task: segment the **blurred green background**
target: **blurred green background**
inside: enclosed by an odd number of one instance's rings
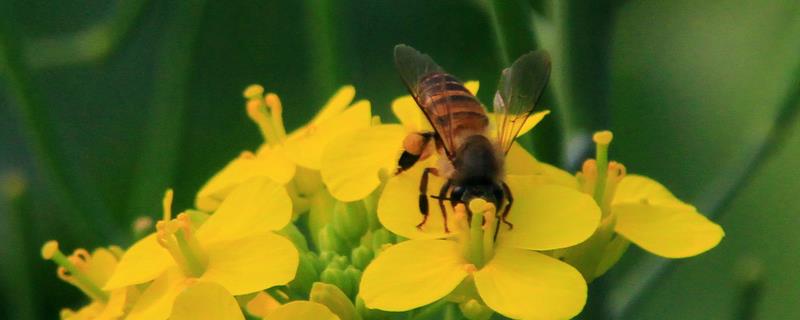
[[[54,265],[39,258],[39,247],[47,239],[58,239],[65,250],[109,244],[129,245],[132,220],[141,215],[158,216],[161,192],[170,185],[176,189],[176,208],[190,207],[195,190],[213,173],[243,149],[256,147],[261,138],[244,111],[241,93],[247,84],[260,83],[283,98],[287,126],[292,129],[310,118],[339,85],[353,83],[358,97],[372,100],[374,112],[390,120],[389,102],[405,92],[394,70],[391,52],[396,43],[406,43],[432,55],[443,67],[461,78],[481,80],[480,99],[489,103],[500,70],[519,55],[538,47],[549,49],[554,59],[553,79],[542,104],[555,111],[535,133],[521,139],[540,159],[574,169],[591,150],[587,134],[606,127],[616,134],[610,155],[634,172],[653,177],[722,225],[727,233],[720,246],[699,257],[669,263],[632,248],[617,268],[593,286],[590,319],[800,319],[800,199],[800,120],[800,1],[610,1],[409,1],[400,6],[396,1],[181,1],[0,1],[0,177],[4,189],[0,201],[0,319],[53,319],[61,307],[76,307],[84,303],[80,292],[57,279]]]

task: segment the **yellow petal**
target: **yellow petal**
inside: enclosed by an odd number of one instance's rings
[[[601,213],[599,208],[591,197],[574,189],[556,185],[548,185],[542,184],[533,176],[516,176],[508,175],[506,180],[514,198],[512,208],[507,219],[515,226],[509,231],[505,225],[501,225],[498,237],[498,245],[534,250],[549,250],[566,247],[580,243],[592,235],[599,224]]]
[[[231,294],[223,287],[218,284],[207,282],[197,282],[183,290],[175,299],[175,300],[169,320],[218,320],[223,319],[228,320],[245,319],[237,302]]]
[[[268,294],[262,291],[258,293],[247,303],[246,307],[247,311],[250,315],[262,318],[282,305]]]
[[[423,219],[419,207],[419,191],[420,181],[425,165],[415,165],[411,169],[389,179],[380,197],[377,209],[379,220],[384,227],[396,234],[409,239],[429,239],[442,238],[455,235],[452,233],[445,233],[442,215],[438,204],[438,200],[428,197],[429,216],[421,231],[417,226]],[[428,194],[438,194],[444,179],[429,174]],[[448,219],[448,226],[451,231],[455,230],[452,219]],[[446,209],[450,214],[452,213],[449,202],[445,202]]]
[[[209,261],[205,272],[199,279],[203,281],[214,282],[224,286],[232,295],[239,295],[259,291],[273,286],[286,284],[294,278],[299,260],[298,253],[291,241],[269,232],[228,241],[210,243],[205,246]]]
[[[60,319],[65,320],[94,320],[102,311],[104,307],[102,303],[97,302],[93,302],[81,308],[76,312],[70,309],[66,308],[61,310],[60,315]]]
[[[681,258],[693,256],[704,252],[716,246],[724,235],[723,229],[690,207],[657,206],[645,203],[624,203],[612,206],[612,213],[616,218],[615,231],[622,235],[633,243],[654,254],[669,258]]]
[[[473,80],[472,80],[464,83],[464,85],[473,95],[477,95],[480,85],[479,81]]]
[[[375,190],[380,184],[379,173],[382,169],[390,174],[397,165],[397,161],[402,150],[402,141],[407,134],[401,125],[379,125],[342,135],[331,141],[324,153],[321,171],[323,181],[332,195],[339,200],[348,202],[363,199]]]
[[[368,127],[371,123],[370,102],[363,100],[358,102],[343,112],[318,123],[311,125],[300,130],[288,137],[284,145],[287,156],[297,164],[310,169],[319,170],[323,151],[330,141],[342,134]]]
[[[203,186],[196,196],[195,205],[198,209],[208,212],[214,211],[229,193],[238,185],[254,177],[268,177],[281,184],[285,184],[291,180],[296,170],[294,163],[288,160],[281,147],[273,148],[265,145],[259,151],[257,155],[249,154],[244,154],[236,158],[229,163]]]
[[[267,315],[263,320],[297,320],[301,319],[328,320],[336,320],[340,319],[325,306],[318,303],[307,301],[293,301],[278,308]]]
[[[408,95],[395,99],[392,103],[391,107],[393,112],[398,119],[408,132],[432,132],[433,128],[428,120],[413,98],[409,95]]]
[[[355,89],[351,84],[340,88],[327,102],[313,119],[310,123],[319,123],[339,114],[349,106],[355,95]]]
[[[462,257],[456,242],[447,240],[409,240],[390,247],[383,251],[365,270],[362,277],[359,293],[368,308],[390,311],[403,311],[426,305],[440,299],[453,291],[467,275],[465,267],[467,263]]]
[[[186,279],[178,268],[174,267],[169,269],[151,283],[138,299],[125,320],[158,320],[167,319],[171,312],[175,298],[188,284]]]
[[[515,142],[510,149],[505,158],[505,170],[507,175],[533,175],[541,177],[542,183],[556,184],[575,189],[578,189],[578,180],[571,174],[554,166],[538,161],[520,145]]]
[[[124,315],[124,309],[126,305],[126,300],[127,296],[128,288],[120,288],[111,292],[110,297],[108,301],[105,305],[101,313],[94,319],[97,320],[111,320],[118,319]]]
[[[287,192],[284,187],[267,178],[257,177],[237,186],[222,203],[217,211],[207,219],[205,223],[200,227],[197,233],[198,240],[204,244],[217,241],[222,241],[245,237],[251,234],[259,234],[271,230],[279,230],[288,224],[291,218],[292,204]]]
[[[162,274],[170,265],[175,265],[174,261],[167,251],[159,245],[156,239],[156,234],[152,234],[135,243],[125,252],[111,277],[104,286],[104,290],[111,290],[130,285],[143,283],[152,280]]]
[[[85,271],[86,274],[93,282],[102,286],[106,283],[113,273],[117,265],[117,259],[112,252],[104,248],[98,248],[91,253],[91,258]]]
[[[627,175],[622,179],[617,187],[612,203],[612,205],[627,203],[640,203],[645,202],[653,205],[681,207],[687,209],[692,209],[692,206],[683,202],[678,199],[665,187],[656,181],[646,177],[637,175]]]
[[[565,263],[553,258],[537,252],[511,248],[498,248],[493,259],[483,268],[474,274],[475,283],[479,293],[486,305],[504,316],[516,319],[568,319],[580,313],[585,303],[587,295],[587,286],[582,276],[576,269]]]

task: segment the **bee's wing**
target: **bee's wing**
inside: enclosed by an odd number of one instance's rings
[[[501,150],[507,153],[533,109],[543,92],[549,78],[551,64],[549,54],[542,49],[525,54],[518,59],[510,67],[503,70],[494,99],[494,112],[496,116],[498,145]]]
[[[425,115],[429,122],[436,132],[437,138],[442,142],[448,157],[452,158],[455,152],[455,148],[453,143],[452,126],[441,127],[436,125],[432,120],[432,116],[420,100],[421,89],[420,84],[425,77],[433,73],[446,73],[428,54],[423,54],[411,47],[403,44],[395,46],[394,53],[395,63],[399,73],[409,92]],[[436,103],[444,106],[446,114],[451,115],[449,102],[446,98]],[[433,79],[436,83],[429,83],[433,86],[446,86],[446,78],[441,76],[440,80]],[[452,117],[448,120],[452,121]]]

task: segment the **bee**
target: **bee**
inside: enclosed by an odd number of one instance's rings
[[[467,203],[474,198],[481,198],[495,205],[498,210],[498,217],[510,230],[514,226],[506,219],[513,203],[513,196],[509,187],[504,181],[504,158],[544,90],[549,77],[551,66],[549,54],[544,50],[533,51],[522,56],[502,72],[493,105],[496,121],[496,134],[493,138],[489,133],[489,119],[485,108],[471,92],[465,88],[462,82],[445,71],[429,56],[401,43],[394,48],[394,56],[396,67],[405,85],[433,128],[433,132],[419,132],[408,135],[403,143],[404,150],[398,161],[397,175],[433,153],[429,146],[432,141],[436,150],[441,156],[437,167],[424,168],[420,181],[419,210],[423,217],[417,228],[421,228],[427,222],[429,210],[428,183],[430,173],[446,179],[437,196],[430,196],[437,200],[443,216],[445,232],[449,232],[444,201],[449,201],[451,207],[458,203]]]

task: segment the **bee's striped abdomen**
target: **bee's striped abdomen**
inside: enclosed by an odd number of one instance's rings
[[[488,118],[484,109],[472,93],[464,87],[462,83],[452,76],[445,73],[432,73],[420,80],[418,90],[419,101],[437,131],[442,134],[450,131],[455,138],[465,132],[476,133],[483,133],[488,125]]]

